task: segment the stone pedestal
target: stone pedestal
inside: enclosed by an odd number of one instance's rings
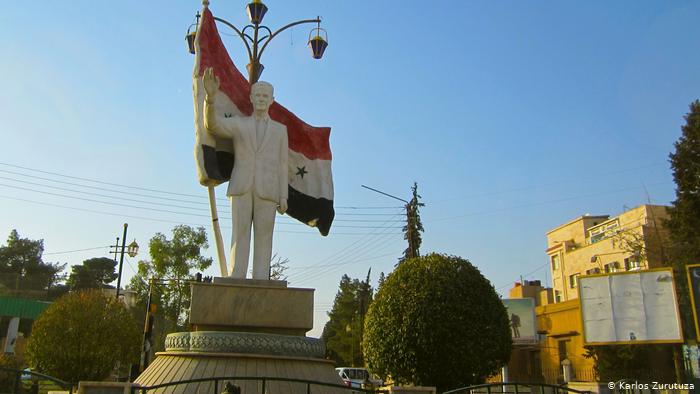
[[[194,331],[168,334],[166,341],[165,352],[160,352],[149,366],[134,382],[143,386],[151,386],[168,382],[215,377],[262,377],[310,380],[341,385],[342,381],[334,369],[334,362],[324,359],[325,347],[320,339],[306,337],[305,333],[313,327],[313,289],[289,288],[285,281],[268,281],[222,278],[215,278],[213,283],[192,283],[192,296],[190,322]],[[285,394],[308,393],[306,384],[289,382],[266,381],[266,394]],[[148,392],[213,393],[214,381],[185,384]],[[232,380],[234,384],[242,388],[242,393],[262,393],[262,382],[250,380]],[[311,385],[311,393],[345,393],[349,391],[328,387]]]
[[[288,288],[285,282],[277,281],[231,280],[221,281],[226,277],[212,283],[192,283],[190,323],[196,331],[204,330],[254,332],[294,335],[303,335],[313,328],[313,289],[299,288]]]

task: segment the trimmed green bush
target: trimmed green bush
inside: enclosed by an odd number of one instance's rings
[[[88,290],[64,295],[45,310],[32,325],[32,332],[27,344],[27,355],[30,365],[38,371],[72,383],[84,380],[98,381],[107,379],[118,363],[124,368],[138,360],[141,340],[140,328],[122,303],[98,290]]]
[[[490,282],[467,260],[453,256],[432,254],[404,261],[386,279],[380,287],[366,317],[362,346],[369,369],[385,379],[390,377],[398,384],[410,383],[417,385],[436,386],[439,392],[482,382],[509,361],[512,343],[509,322],[505,308]]]

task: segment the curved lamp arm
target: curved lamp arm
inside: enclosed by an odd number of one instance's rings
[[[321,23],[320,17],[315,19],[303,20],[291,23],[279,29],[270,35],[265,42],[260,50],[258,54],[258,58],[255,60],[259,61],[260,57],[271,40],[277,35],[283,31],[287,29],[296,25],[307,23]]]
[[[249,60],[251,60],[252,62],[253,56],[250,46],[244,37],[248,35],[245,35],[237,28],[226,20],[216,17],[214,17],[215,20],[220,22],[226,25],[235,31],[244,43],[249,56]]]

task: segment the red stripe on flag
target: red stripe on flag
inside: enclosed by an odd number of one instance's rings
[[[252,115],[253,109],[250,100],[250,88],[247,80],[237,69],[227,52],[218,32],[213,15],[209,9],[205,9],[202,17],[202,21],[198,32],[200,62],[198,72],[198,77],[202,76],[204,70],[210,67],[214,69],[214,74],[219,78],[221,91],[228,96],[234,104],[243,114]],[[332,156],[329,143],[330,127],[314,127],[306,123],[281,105],[276,102],[270,107],[269,114],[272,119],[285,125],[288,131],[289,149],[301,153],[309,159],[331,160]]]

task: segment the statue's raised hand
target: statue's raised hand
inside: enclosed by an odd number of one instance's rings
[[[210,67],[205,70],[203,76],[203,81],[204,87],[206,92],[209,97],[214,97],[218,90],[220,85],[218,77],[214,75],[213,68]]]

